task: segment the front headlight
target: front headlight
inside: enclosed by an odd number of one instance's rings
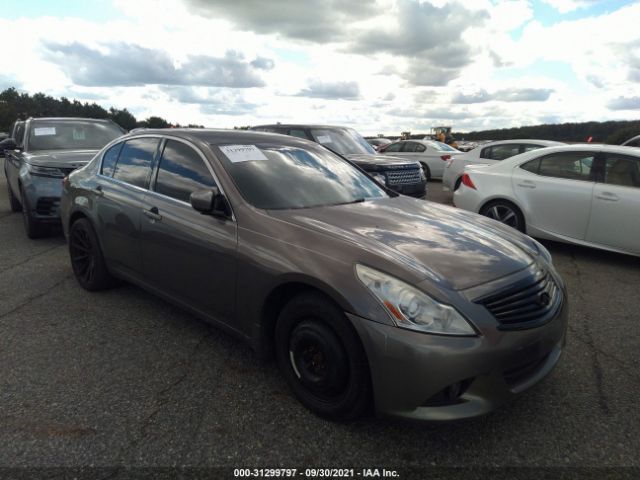
[[[63,171],[58,168],[54,167],[46,167],[28,164],[27,165],[28,171],[33,175],[41,176],[58,178],[62,178],[65,176]]]
[[[452,335],[476,335],[475,331],[468,321],[453,307],[439,303],[423,292],[393,277],[363,265],[357,264],[356,269],[357,276],[382,304],[398,327],[429,333]]]

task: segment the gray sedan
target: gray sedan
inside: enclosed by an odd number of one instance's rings
[[[127,279],[246,340],[263,359],[274,354],[285,378],[297,398],[312,411],[329,418],[353,419],[373,406],[378,413],[423,420],[446,420],[482,415],[540,381],[554,368],[564,347],[568,310],[566,290],[544,247],[525,235],[484,217],[400,195],[381,186],[361,170],[321,146],[307,140],[259,132],[174,129],[137,132],[110,143],[87,165],[65,179],[61,207],[72,267],[79,284],[87,290],[100,290]]]

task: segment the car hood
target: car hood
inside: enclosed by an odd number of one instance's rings
[[[376,154],[349,154],[344,156],[361,167],[367,167],[370,169],[383,169],[386,167],[413,165],[418,165],[418,162],[412,160],[408,160],[396,157]]]
[[[271,215],[282,220],[336,237],[409,269],[422,280],[430,279],[447,288],[457,290],[468,288],[488,282],[523,269],[532,263],[539,254],[534,241],[517,231],[481,216],[446,206],[401,196],[352,204],[305,209],[269,211]]]
[[[28,154],[24,157],[26,162],[33,165],[53,167],[64,168],[78,168],[87,164],[96,154],[97,150],[55,150],[50,151],[44,151]]]

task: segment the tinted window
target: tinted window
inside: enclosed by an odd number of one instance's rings
[[[322,128],[310,130],[311,136],[316,142],[324,145],[332,150],[344,155],[351,154],[375,154],[375,151],[369,143],[353,129],[349,128],[340,128],[334,127],[332,128]]]
[[[399,143],[394,143],[385,148],[384,152],[399,152],[402,146],[402,143],[401,143],[397,142]]]
[[[114,124],[110,122],[72,121],[67,120],[63,121],[37,121],[31,123],[28,136],[28,150],[35,150],[87,149],[92,150],[97,150],[123,134],[122,130]]]
[[[166,143],[160,162],[155,187],[155,191],[162,194],[188,203],[192,192],[202,189],[214,187],[215,183],[212,176],[201,157],[194,149],[183,143],[170,140]]]
[[[591,172],[594,154],[589,152],[559,152],[541,158],[539,167],[538,174],[545,176],[575,180],[592,181],[591,176]]]
[[[634,187],[640,187],[640,159],[621,155],[609,154],[608,153],[605,165],[605,183],[615,185]]]
[[[290,129],[289,131],[289,135],[305,139],[308,139],[308,137],[305,132],[304,130],[296,129]]]
[[[20,122],[15,126],[14,139],[16,145],[21,146],[23,145],[24,138],[24,133],[25,127],[24,122]]]
[[[624,143],[622,144],[625,146],[639,147],[640,145],[640,136],[639,136],[631,139]]]
[[[221,163],[233,179],[244,198],[259,209],[293,209],[324,205],[332,205],[356,202],[374,198],[388,197],[386,192],[367,176],[347,162],[321,147],[314,145],[304,149],[300,148],[268,145],[246,146],[228,146],[255,149],[252,154],[255,159],[235,158],[232,153],[226,154],[221,146],[220,155]]]
[[[540,162],[540,158],[533,160],[521,165],[520,168],[533,173],[538,173]]]
[[[104,154],[102,162],[101,173],[106,176],[111,177],[114,171],[121,148],[122,150],[123,143],[119,143],[109,148]]]
[[[542,145],[528,144],[524,144],[526,145],[523,145],[523,152],[526,152],[536,150],[545,147]]]
[[[423,152],[427,149],[426,148],[424,145],[420,144],[416,144],[415,151],[418,152]]]
[[[414,142],[405,142],[403,147],[401,151],[411,153],[416,151],[416,148],[418,144]]]
[[[156,152],[159,141],[159,138],[139,138],[125,142],[118,159],[113,177],[114,178],[133,185],[144,188],[148,188],[152,161]]]
[[[516,155],[520,153],[520,144],[505,144],[501,145],[495,145],[491,147],[488,147],[482,151],[482,158],[497,160],[503,160],[511,157]]]

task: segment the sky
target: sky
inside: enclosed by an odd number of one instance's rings
[[[182,124],[194,123],[216,128],[273,123],[318,123],[351,126],[366,135],[428,132],[432,126],[449,125],[459,132],[549,123],[640,119],[640,2],[616,0],[472,0],[460,1],[438,0],[63,0],[3,0],[0,27],[8,54],[0,78],[0,90],[12,86],[23,92],[38,92],[128,109],[141,120],[154,114]]]

